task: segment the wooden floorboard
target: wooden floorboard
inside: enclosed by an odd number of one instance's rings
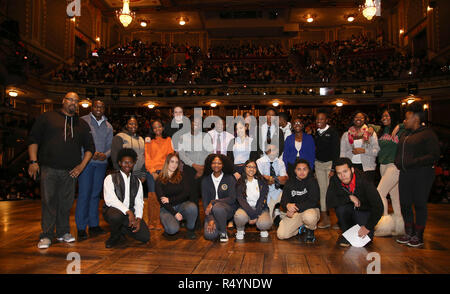
[[[151,241],[147,244],[142,244],[129,238],[126,244],[118,248],[106,249],[104,244],[108,234],[69,244],[63,243],[54,243],[49,249],[41,250],[36,247],[40,231],[41,206],[39,201],[26,200],[13,202],[0,202],[0,273],[64,274],[71,260],[67,260],[67,255],[73,251],[81,256],[81,273],[90,274],[288,274],[356,274],[367,273],[367,267],[372,260],[367,260],[367,255],[372,252],[379,253],[381,274],[419,274],[450,273],[450,204],[429,204],[428,220],[423,248],[411,248],[397,243],[393,237],[379,237],[367,248],[341,248],[335,243],[341,231],[330,228],[316,230],[316,242],[312,244],[305,244],[296,237],[286,240],[277,240],[275,229],[271,231],[268,239],[261,239],[257,230],[253,227],[246,228],[245,240],[235,241],[235,229],[229,230],[229,241],[225,243],[206,241],[202,235],[202,230],[196,231],[198,238],[190,241],[183,237],[185,229],[181,229],[178,240],[170,240],[162,235],[163,230],[151,230]],[[70,218],[72,233],[76,237],[74,215],[75,203]],[[108,226],[101,217],[101,226],[109,231]],[[332,223],[336,222],[335,214],[331,214]],[[147,219],[146,208],[143,219]]]

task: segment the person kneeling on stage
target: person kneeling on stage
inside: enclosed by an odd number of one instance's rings
[[[122,240],[122,236],[126,234],[139,241],[146,243],[150,240],[150,234],[148,228],[145,222],[142,218],[144,205],[142,184],[138,177],[131,174],[137,159],[137,154],[133,149],[125,148],[119,151],[117,158],[120,170],[106,177],[104,181],[104,198],[105,204],[103,208],[103,214],[104,218],[111,228],[111,233],[110,237],[105,244],[107,249],[115,246]]]
[[[226,226],[228,220],[233,218],[236,208],[236,194],[235,190],[236,180],[232,174],[233,170],[232,164],[228,160],[226,156],[222,154],[210,154],[205,161],[205,171],[201,185],[202,201],[205,214],[204,238],[208,240],[215,240],[220,236],[220,242],[227,242],[228,238]]]
[[[294,172],[295,178],[289,179],[284,188],[281,200],[281,208],[287,212],[286,217],[281,220],[277,232],[278,239],[287,239],[293,237],[298,233],[302,234],[305,230],[304,241],[310,243],[315,241],[314,231],[320,218],[319,202],[320,198],[320,191],[318,183],[312,172],[308,161],[304,159],[297,159],[294,165]]]
[[[354,168],[350,159],[346,158],[339,158],[335,163],[335,168],[336,174],[331,178],[326,197],[327,201],[327,207],[335,208],[336,215],[342,232],[346,231],[357,224],[361,226],[358,235],[362,238],[367,235],[373,240],[375,226],[380,219],[383,213],[383,204],[377,190],[372,181],[366,178],[362,172]],[[350,243],[341,235],[338,242],[341,247],[350,247]]]
[[[190,201],[188,201],[190,193],[190,183],[185,175],[181,171],[181,161],[177,153],[170,153],[166,158],[165,162],[159,175],[156,182],[156,192],[157,198],[160,204],[160,211],[159,215],[166,235],[171,236],[177,234],[180,228],[180,222],[186,219],[186,225],[187,229],[185,237],[188,239],[195,239],[195,225],[198,214],[198,210],[197,205]]]
[[[257,168],[256,160],[248,159],[244,165],[244,172],[238,181],[236,187],[237,199],[239,206],[234,216],[234,220],[237,228],[236,239],[240,240],[244,239],[245,229],[245,225],[248,223],[252,225],[255,224],[260,231],[260,236],[266,239],[269,235],[268,231],[272,226],[272,219],[269,214],[269,210],[267,204],[267,197],[269,189],[266,180],[262,177]]]

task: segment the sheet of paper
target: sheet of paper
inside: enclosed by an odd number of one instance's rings
[[[349,241],[352,246],[357,247],[362,247],[364,246],[371,240],[367,235],[363,238],[359,237],[358,234],[360,227],[357,223],[356,225],[355,225],[343,233],[343,236]]]

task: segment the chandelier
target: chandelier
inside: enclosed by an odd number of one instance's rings
[[[135,12],[132,12],[129,7],[129,4],[130,0],[123,0],[123,8],[119,10],[116,10],[116,15],[124,27],[126,27],[132,22],[135,15]]]
[[[370,20],[375,16],[377,10],[376,5],[375,5],[373,0],[366,0],[364,5],[361,6],[363,16],[367,19]]]

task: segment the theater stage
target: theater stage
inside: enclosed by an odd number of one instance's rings
[[[252,228],[247,230],[244,241],[235,242],[234,234],[227,243],[205,241],[198,230],[198,240],[186,240],[181,238],[172,242],[164,238],[161,230],[151,230],[151,241],[144,245],[128,238],[128,243],[120,248],[106,249],[104,243],[109,234],[69,244],[63,243],[55,243],[48,249],[42,250],[37,248],[40,225],[41,210],[40,201],[25,200],[13,202],[0,202],[0,273],[30,274],[53,273],[64,274],[69,263],[66,256],[71,252],[78,252],[81,257],[81,274],[101,273],[124,274],[152,273],[187,274],[223,273],[268,274],[287,274],[366,273],[370,261],[366,260],[367,254],[371,252],[379,252],[381,259],[381,274],[432,273],[450,273],[450,204],[429,204],[429,215],[423,248],[412,248],[396,243],[392,237],[377,238],[368,248],[341,248],[336,243],[339,231],[331,229],[318,229],[316,232],[317,242],[311,245],[300,243],[296,237],[286,241],[277,240],[275,231],[271,231],[269,240],[265,243],[260,242],[259,234]],[[76,236],[74,216],[75,204],[72,209],[71,220],[72,235]],[[109,231],[109,228],[101,217],[101,226]],[[337,219],[332,215],[333,223]]]

